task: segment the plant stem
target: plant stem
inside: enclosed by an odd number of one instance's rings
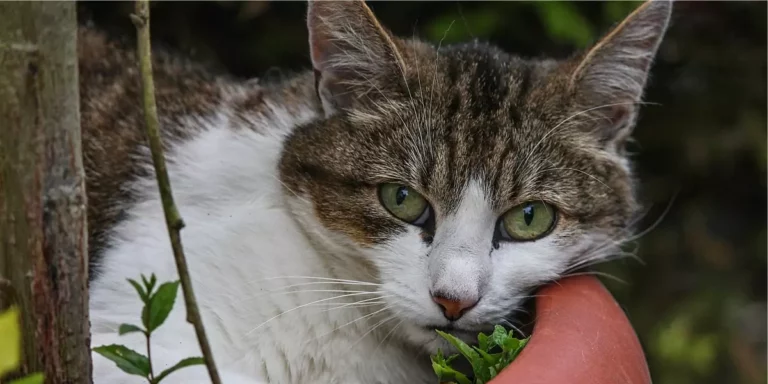
[[[148,0],[137,0],[135,9],[136,13],[131,18],[137,30],[138,52],[142,82],[143,96],[147,134],[163,206],[167,226],[184,296],[187,313],[187,321],[193,325],[210,378],[213,384],[222,384],[215,365],[211,348],[204,329],[201,315],[194,294],[190,276],[180,237],[180,230],[184,227],[184,223],[174,202],[169,178],[165,162],[159,128],[152,73],[149,6]]]
[[[149,367],[149,383],[152,384],[154,383],[155,377],[153,372],[152,361],[151,347],[150,340],[150,332],[146,330],[145,334],[146,340],[147,356]]]

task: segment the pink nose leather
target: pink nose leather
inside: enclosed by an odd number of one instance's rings
[[[474,306],[478,301],[454,300],[438,296],[433,296],[433,301],[439,305],[442,309],[445,317],[450,320],[458,320],[466,311]]]

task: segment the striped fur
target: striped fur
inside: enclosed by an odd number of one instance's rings
[[[563,61],[524,59],[478,41],[448,46],[392,36],[362,2],[317,1],[309,4],[308,22],[313,70],[271,83],[234,79],[160,51],[155,56],[157,99],[174,192],[187,225],[182,234],[198,299],[219,366],[226,383],[433,383],[427,354],[448,347],[433,330],[446,329],[467,340],[497,324],[510,325],[530,291],[577,269],[615,257],[619,245],[630,237],[637,209],[636,182],[622,146],[633,128],[650,66],[668,22],[672,4],[659,1],[647,2],[590,49]],[[91,259],[91,315],[94,345],[120,343],[141,351],[145,341],[139,334],[117,336],[119,323],[139,323],[140,304],[125,279],[156,272],[163,281],[176,278],[148,152],[144,143],[138,72],[133,51],[86,28],[80,34],[81,106],[89,208]],[[504,241],[499,235],[499,217],[517,204],[542,200],[558,210],[555,227],[543,238],[525,242]],[[186,357],[200,354],[191,329],[184,321],[183,303],[179,303],[153,341],[153,360],[158,371]],[[380,203],[376,187],[394,181],[419,191],[429,202],[435,215],[421,228],[396,219]],[[94,355],[95,383],[138,383],[140,378],[123,374],[108,360]],[[460,319],[447,320],[431,297],[436,292],[455,299],[477,301]],[[202,383],[207,378],[200,366],[169,375],[167,383]],[[312,312],[330,300],[341,307]]]

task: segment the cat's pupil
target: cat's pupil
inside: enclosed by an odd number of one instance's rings
[[[530,225],[534,217],[534,209],[533,205],[527,205],[527,206],[523,208],[524,220],[526,224],[526,225]]]
[[[397,205],[402,205],[403,201],[407,198],[408,194],[408,190],[407,187],[399,187],[396,193],[396,201]]]

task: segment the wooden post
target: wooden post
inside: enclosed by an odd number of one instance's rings
[[[81,145],[77,59],[75,2],[0,2],[0,147],[0,288],[5,294],[0,296],[0,307],[5,307],[13,300],[22,310],[24,339],[24,372],[44,372],[47,383],[91,383],[90,338],[88,316],[86,200]]]

